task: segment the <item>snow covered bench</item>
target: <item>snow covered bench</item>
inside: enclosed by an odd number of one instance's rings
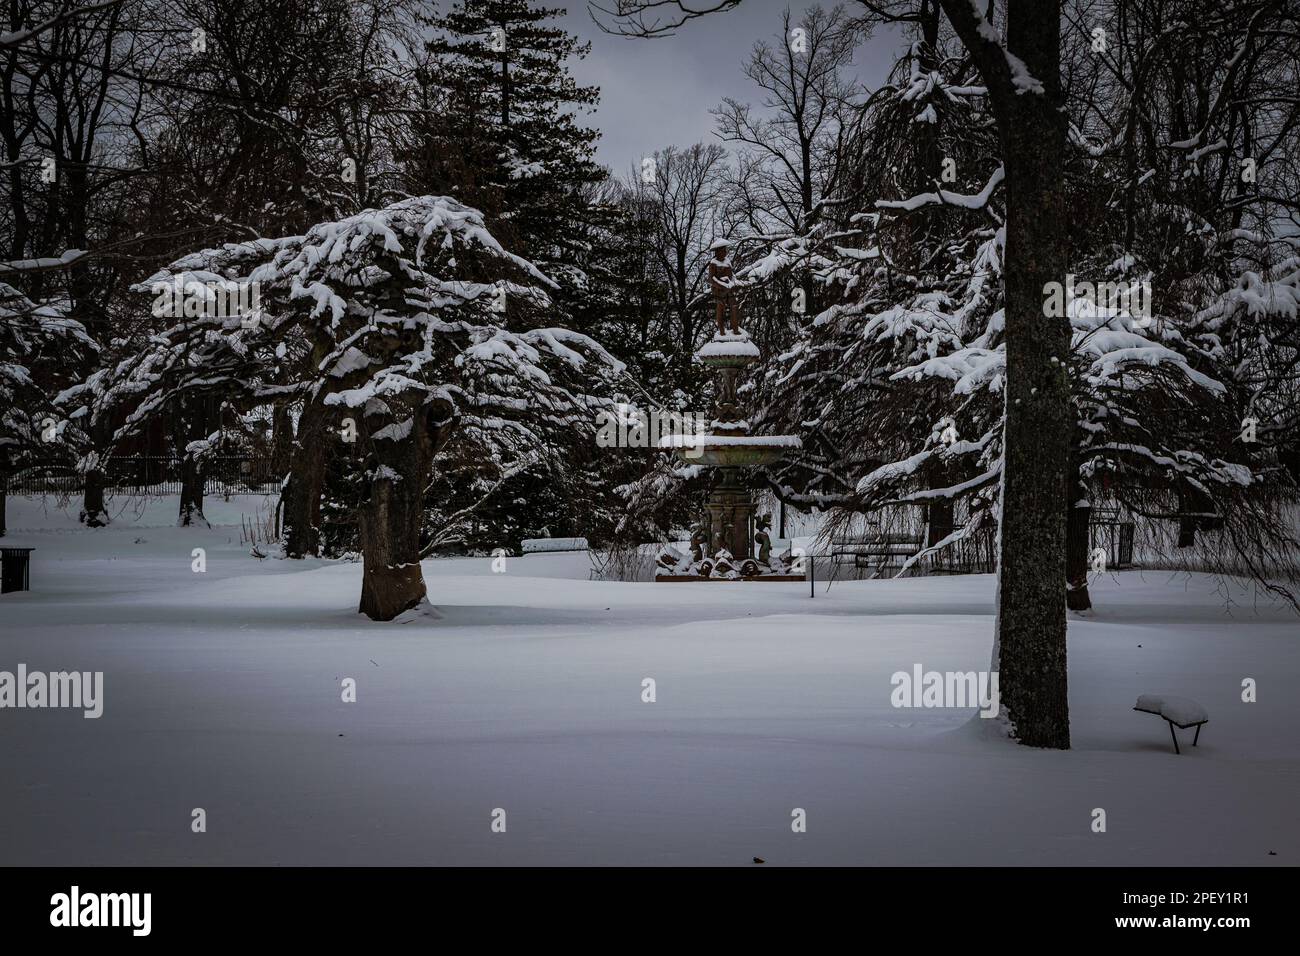
[[[549,552],[561,552],[584,551],[589,550],[588,540],[584,537],[576,537],[574,538],[557,538],[523,539],[521,550],[523,554]]]
[[[874,570],[878,575],[888,568],[901,567],[904,560],[913,556],[924,545],[921,535],[908,533],[878,533],[850,540],[844,540],[835,543],[832,549],[832,559],[835,564],[853,564],[856,568]]]
[[[1181,754],[1174,728],[1184,729],[1197,727],[1192,746],[1197,746],[1201,726],[1208,721],[1208,713],[1199,703],[1184,697],[1153,695],[1140,695],[1133,710],[1160,716],[1168,722],[1176,754]]]

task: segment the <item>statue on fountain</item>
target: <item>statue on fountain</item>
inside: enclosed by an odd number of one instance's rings
[[[709,557],[709,544],[711,536],[707,523],[701,521],[694,530],[690,539],[690,545],[691,557],[697,564]]]
[[[757,559],[759,563],[770,567],[771,561],[771,541],[769,532],[772,520],[770,515],[764,513],[756,518],[756,530],[754,536],[754,540],[758,547]]]
[[[684,461],[709,473],[709,486],[701,517],[690,533],[689,549],[686,553],[666,544],[657,556],[655,578],[659,581],[803,581],[803,571],[791,572],[784,556],[773,555],[770,514],[756,517],[757,506],[748,475],[750,470],[773,464],[802,445],[795,435],[753,435],[739,387],[746,369],[762,360],[759,348],[741,327],[739,291],[749,283],[737,278],[728,254],[728,240],[720,239],[711,244],[707,273],[715,307],[716,334],[696,352],[696,359],[715,374],[712,420],[707,431],[688,445],[677,436],[664,436],[658,447],[671,450]]]
[[[708,264],[708,275],[715,305],[715,320],[719,337],[727,334],[725,318],[729,310],[730,324],[730,334],[741,335],[739,304],[736,291],[739,283],[734,276],[734,271],[728,255],[729,242],[725,239],[717,239],[709,248],[713,255]]]

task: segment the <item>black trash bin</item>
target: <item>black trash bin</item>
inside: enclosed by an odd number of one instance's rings
[[[4,547],[0,549],[0,594],[16,591],[26,591],[30,589],[29,565],[32,548]]]

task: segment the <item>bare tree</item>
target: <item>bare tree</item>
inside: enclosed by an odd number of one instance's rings
[[[787,8],[782,15],[782,29],[775,45],[759,41],[744,67],[744,73],[763,93],[760,109],[728,97],[714,112],[722,140],[740,145],[749,161],[739,167],[738,187],[746,198],[744,213],[753,232],[770,233],[778,230],[803,235],[818,220],[824,201],[835,198],[846,172],[846,148],[854,112],[848,102],[858,88],[845,73],[864,34],[861,23],[851,18],[843,5],[827,10],[814,5],[796,22]]]
[[[669,295],[669,303],[678,329],[683,380],[689,375],[691,358],[707,320],[700,307],[700,298],[707,290],[705,271],[710,243],[724,227],[718,213],[726,168],[726,153],[718,144],[695,144],[686,148],[671,147],[655,153],[641,169],[633,171],[628,183],[636,196],[648,202],[656,223],[656,254]]]

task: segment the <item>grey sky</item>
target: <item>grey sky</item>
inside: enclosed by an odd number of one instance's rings
[[[675,36],[655,39],[632,39],[605,34],[593,23],[582,0],[567,0],[570,9],[562,21],[564,27],[593,45],[588,58],[570,65],[579,83],[600,86],[603,96],[595,114],[584,121],[603,132],[598,145],[598,160],[621,175],[640,163],[641,158],[664,146],[715,140],[710,110],[729,95],[743,102],[759,102],[760,96],[741,70],[755,40],[774,38],[781,26],[780,12],[788,6],[797,14],[815,4],[798,0],[746,0],[735,10],[690,21]],[[872,37],[859,52],[853,68],[860,78],[875,87],[883,80],[900,47],[898,34],[886,33]]]

